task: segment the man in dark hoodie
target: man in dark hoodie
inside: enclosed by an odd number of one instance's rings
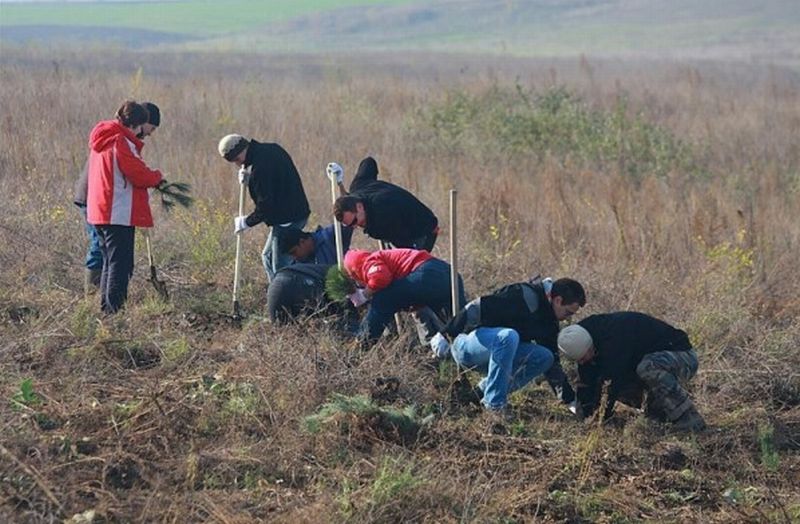
[[[280,250],[281,232],[287,229],[304,229],[311,210],[298,172],[290,156],[278,143],[260,143],[254,140],[249,140],[235,133],[222,138],[218,145],[219,154],[227,161],[235,164],[240,167],[239,176],[240,183],[247,185],[251,197],[255,205],[255,210],[247,216],[237,216],[234,220],[234,233],[238,234],[263,222],[271,227],[262,255],[263,263],[269,280],[272,281],[278,269],[291,264],[292,258]]]
[[[505,418],[509,393],[525,385],[543,372],[555,394],[566,404],[573,404],[574,393],[560,365],[557,352],[559,322],[573,316],[586,302],[585,291],[579,282],[566,278],[555,280],[537,278],[530,281],[512,284],[470,302],[431,341],[431,347],[438,358],[445,358],[449,353],[461,366],[486,373],[476,391],[488,413]]]
[[[100,244],[100,238],[94,226],[88,223],[86,219],[87,213],[86,206],[87,200],[89,160],[88,159],[75,185],[73,202],[78,208],[82,216],[89,243],[85,259],[85,266],[84,289],[87,293],[99,287],[102,270],[102,256]],[[160,108],[151,102],[145,102],[141,104],[148,111],[148,121],[142,125],[136,136],[141,140],[151,135],[160,125]]]
[[[361,162],[356,176],[350,186],[350,194],[338,198],[334,204],[334,214],[336,219],[346,226],[357,226],[363,228],[365,233],[372,238],[389,243],[392,247],[417,249],[431,251],[438,236],[438,219],[429,208],[408,191],[396,185],[383,181],[377,180],[378,170],[376,161],[368,156]],[[341,180],[337,179],[341,191],[343,187]]]
[[[608,400],[605,409],[605,418],[610,418],[617,400],[638,409],[642,404],[643,393],[647,393],[644,412],[649,418],[672,423],[679,430],[702,431],[705,427],[705,422],[694,406],[682,384],[688,382],[698,371],[698,359],[686,333],[658,319],[639,312],[622,311],[613,313],[592,315],[566,328],[559,335],[557,344],[566,357],[577,362],[579,380],[577,395],[580,416],[589,416],[596,411],[600,404],[602,384],[609,380]]]

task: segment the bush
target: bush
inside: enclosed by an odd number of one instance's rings
[[[626,96],[620,96],[612,110],[595,110],[564,88],[554,88],[538,94],[517,85],[516,91],[494,87],[483,93],[473,96],[461,91],[450,92],[443,102],[422,112],[423,120],[433,137],[422,142],[447,151],[487,158],[497,154],[520,156],[534,155],[540,160],[550,155],[563,162],[570,160],[591,168],[616,167],[623,173],[635,178],[651,175],[663,176],[672,171],[678,171],[693,175],[703,175],[703,168],[694,158],[691,148],[676,137],[668,130],[648,122],[641,112],[631,112]]]

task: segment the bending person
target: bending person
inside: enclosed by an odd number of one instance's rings
[[[579,282],[566,278],[556,280],[536,278],[532,281],[512,284],[470,302],[430,341],[436,357],[443,358],[450,354],[461,366],[474,369],[485,374],[476,390],[485,409],[505,417],[509,393],[524,386],[537,376],[544,373],[554,392],[563,403],[570,404],[574,402],[574,393],[560,365],[557,355],[557,339],[560,321],[570,317],[586,304],[585,291]]]
[[[351,185],[351,194],[339,197],[334,203],[334,217],[345,226],[362,228],[367,235],[380,241],[389,243],[392,247],[417,249],[431,251],[436,241],[439,230],[437,217],[429,208],[408,191],[396,185],[383,181],[377,180],[377,163],[370,157],[361,162],[358,174]]]
[[[278,143],[261,143],[254,140],[248,140],[237,134],[230,134],[222,138],[218,145],[219,154],[227,161],[240,167],[239,176],[240,182],[247,184],[250,196],[255,204],[255,210],[247,216],[237,216],[234,221],[234,233],[238,234],[261,223],[265,223],[270,229],[262,254],[262,260],[269,282],[273,279],[278,269],[290,264],[293,260],[287,255],[281,254],[280,243],[280,234],[287,229],[302,229],[306,225],[310,211],[308,201],[298,172],[290,156]]]
[[[577,362],[579,381],[577,396],[580,408],[579,416],[590,416],[599,408],[602,383],[610,381],[605,418],[612,417],[616,400],[636,408],[641,407],[643,394],[648,393],[644,411],[649,418],[673,423],[680,430],[703,431],[705,423],[683,386],[697,373],[698,358],[686,333],[658,319],[642,313],[625,311],[590,316],[564,329],[558,336],[558,346],[566,357]]]
[[[355,281],[364,286],[351,296],[351,300],[357,306],[370,302],[361,335],[371,344],[379,339],[395,313],[402,310],[417,309],[426,306],[433,310],[449,316],[451,309],[450,265],[443,261],[434,257],[427,251],[401,248],[371,252],[359,250],[350,250],[345,257],[344,263],[346,271]],[[461,278],[459,275],[459,293],[461,301],[466,302]]]

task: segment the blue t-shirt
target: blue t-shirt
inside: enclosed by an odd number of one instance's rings
[[[315,250],[313,255],[304,260],[299,262],[333,265],[337,263],[334,223],[324,228],[320,226],[312,233],[312,237],[315,243]],[[342,235],[343,255],[349,248],[353,232],[353,228],[342,225]]]

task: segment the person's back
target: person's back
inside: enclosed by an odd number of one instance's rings
[[[251,139],[244,165],[252,166],[252,174],[248,183],[248,187],[251,197],[256,204],[256,210],[248,221],[248,226],[252,227],[262,221],[269,225],[281,224],[303,219],[309,215],[310,209],[299,173],[288,152],[277,143],[261,143]]]
[[[430,209],[412,194],[403,188],[388,182],[378,180],[368,182],[360,186],[352,195],[362,201],[366,212],[367,220],[364,230],[366,234],[373,238],[390,242],[396,247],[412,247],[416,239],[429,235],[438,228],[438,219]]]
[[[278,323],[284,323],[305,313],[319,309],[325,305],[325,276],[330,265],[299,263],[287,266],[279,270],[267,290],[267,309],[270,319]]]
[[[579,382],[577,396],[583,417],[590,415],[599,407],[603,382],[610,380],[605,411],[605,418],[612,416],[617,401],[636,407],[641,407],[645,390],[647,394],[644,413],[650,418],[674,423],[676,428],[701,432],[705,427],[705,422],[694,406],[683,385],[693,378],[698,368],[698,358],[685,332],[647,314],[628,311],[612,313],[593,315],[563,330],[558,341],[561,352],[578,363]]]
[[[610,379],[634,376],[638,364],[646,354],[661,351],[687,351],[692,349],[688,336],[683,330],[678,329],[663,321],[643,313],[630,311],[621,311],[611,313],[591,315],[577,323],[590,333],[598,355],[593,364],[604,377]]]

